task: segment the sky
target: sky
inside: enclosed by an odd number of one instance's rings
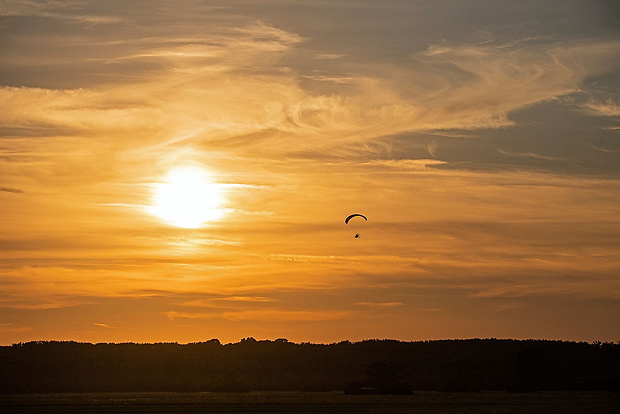
[[[319,343],[387,338],[408,341],[463,338],[558,339],[576,341],[620,341],[620,5],[612,0],[244,0],[0,0],[0,345],[37,340],[69,340],[89,342],[197,342],[217,338],[226,343],[249,337]],[[353,213],[365,214],[367,221],[357,217],[345,225],[344,218]]]

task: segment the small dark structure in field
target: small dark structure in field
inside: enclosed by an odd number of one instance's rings
[[[366,378],[362,381],[354,381],[348,384],[344,389],[344,393],[352,395],[369,394],[412,394],[412,390],[411,385],[399,378],[398,374],[399,370],[394,364],[387,364],[383,362],[374,362],[368,365]]]

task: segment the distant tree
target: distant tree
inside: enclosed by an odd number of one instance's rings
[[[538,391],[541,380],[541,375],[544,371],[545,365],[545,352],[538,346],[529,346],[519,351],[516,358],[516,370],[514,376],[506,389],[510,392],[533,392]]]
[[[479,339],[442,341],[402,342],[392,340],[344,341],[328,345],[305,343],[299,344],[282,340],[268,341],[247,338],[241,342],[222,345],[217,339],[184,345],[173,343],[144,344],[126,343],[120,344],[36,341],[0,347],[0,393],[147,391],[210,391],[291,390],[320,391],[344,390],[348,393],[405,393],[416,390],[470,391],[483,390],[507,390],[518,392],[541,390],[620,390],[620,343],[584,343],[553,341]]]

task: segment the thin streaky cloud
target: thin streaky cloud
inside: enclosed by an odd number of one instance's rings
[[[24,191],[17,188],[7,187],[0,186],[0,192],[14,193],[19,194],[24,193]]]
[[[483,298],[508,298],[531,297],[553,297],[563,295],[570,295],[582,298],[605,298],[615,300],[620,300],[620,284],[616,283],[608,284],[604,292],[585,283],[566,282],[561,285],[555,284],[543,285],[539,283],[525,284],[518,284],[511,286],[483,291],[472,294],[472,297]]]
[[[10,323],[0,323],[0,333],[5,334],[14,334],[30,332],[32,331],[32,328],[28,326],[17,326],[12,323],[8,322]]]
[[[373,307],[386,308],[404,306],[405,304],[401,302],[360,302],[355,304],[361,306]]]
[[[168,319],[172,320],[181,319],[204,319],[223,318],[232,321],[323,321],[348,319],[354,316],[354,313],[349,311],[332,311],[326,310],[316,311],[294,310],[242,310],[240,311],[214,312],[212,313],[196,313],[169,311],[165,313]]]
[[[595,115],[607,117],[620,117],[620,104],[614,100],[610,98],[603,101],[591,101],[583,106],[584,108]]]
[[[217,297],[206,299],[200,299],[179,303],[179,306],[199,308],[217,308],[238,307],[243,304],[254,304],[275,302],[276,300],[272,298],[261,296],[226,296],[224,297]]]
[[[347,56],[348,55],[344,54],[326,53],[322,53],[320,54],[316,54],[313,59],[322,60],[328,60],[339,59]]]
[[[114,327],[110,325],[105,323],[93,323],[91,324],[97,327],[106,328],[110,329]]]

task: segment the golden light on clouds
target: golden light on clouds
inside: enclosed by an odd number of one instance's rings
[[[138,0],[123,2],[2,1],[0,88],[0,343],[45,339],[100,341],[198,341],[216,337],[228,342],[249,336],[307,341],[378,338],[417,339],[503,336],[615,341],[620,330],[620,84],[620,41],[599,1],[565,0],[507,2],[435,1],[275,2]],[[357,241],[343,219],[356,211],[367,216]]]
[[[185,228],[197,228],[207,224],[212,221],[221,219],[225,214],[225,210],[223,206],[224,200],[221,186],[213,182],[207,170],[197,167],[177,167],[168,172],[162,183],[154,184],[152,203],[147,209],[148,212],[168,223],[175,226]]]

